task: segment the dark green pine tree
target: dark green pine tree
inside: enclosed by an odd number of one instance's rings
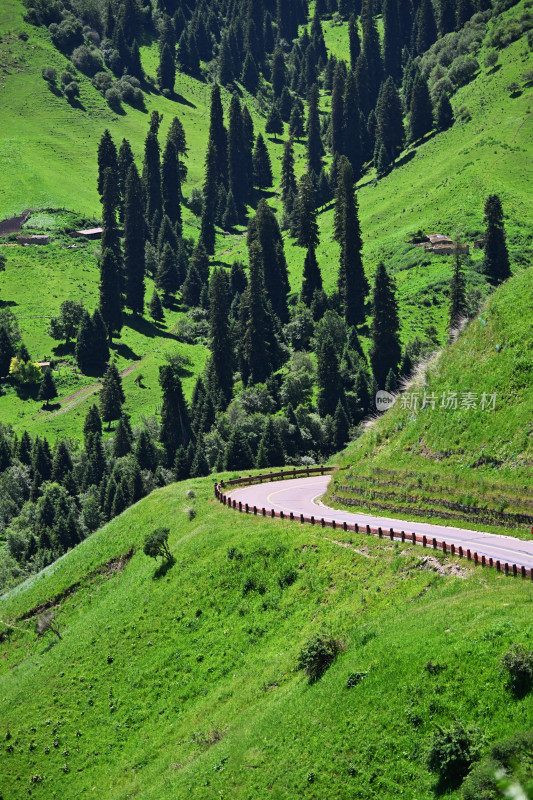
[[[309,93],[308,102],[307,135],[307,158],[309,170],[319,175],[322,168],[322,157],[324,153],[320,130],[320,123],[318,106],[319,96],[318,86],[315,83],[311,88]]]
[[[117,371],[115,366],[110,364],[103,378],[99,398],[101,419],[108,424],[108,431],[111,427],[111,422],[120,418],[122,412],[123,396],[121,385],[117,379]]]
[[[165,243],[162,254],[161,254],[155,278],[155,283],[162,295],[164,305],[169,306],[172,302],[172,297],[179,287],[179,280],[176,255],[169,244]]]
[[[291,113],[289,123],[289,136],[297,140],[298,140],[304,136],[305,130],[303,112],[303,106],[300,99],[296,97]]]
[[[203,286],[207,285],[209,280],[209,257],[201,240],[199,240],[191,256],[190,264],[194,266],[197,271]]]
[[[115,431],[115,435],[113,443],[113,454],[114,458],[122,458],[132,451],[132,436],[131,427],[128,419],[124,414],[120,418]]]
[[[285,61],[282,50],[278,46],[274,53],[272,63],[271,78],[271,82],[275,99],[276,98],[280,98],[284,87],[286,86],[287,80]]]
[[[173,471],[175,480],[179,482],[190,478],[190,469],[191,465],[187,453],[187,448],[180,446],[177,451]]]
[[[180,184],[179,188],[181,201],[183,200],[183,196],[180,183],[186,180],[188,171],[185,162],[181,159],[187,156],[188,150],[185,132],[182,123],[178,117],[174,117],[170,126],[167,137],[167,141],[172,141],[178,155],[178,163]]]
[[[288,319],[288,312],[287,295],[289,291],[288,269],[284,251],[282,235],[275,214],[263,198],[258,205],[255,218],[249,223],[247,240],[249,249],[251,254],[251,246],[255,241],[259,246],[259,255],[262,268],[263,280],[272,309],[282,323],[286,323]]]
[[[246,89],[253,95],[257,91],[259,80],[259,74],[255,60],[250,52],[248,52],[245,58],[241,75],[241,82]]]
[[[225,231],[231,231],[238,222],[239,218],[236,205],[232,191],[230,190],[226,197],[225,207],[222,216],[221,224]]]
[[[120,233],[117,224],[117,213],[120,200],[117,180],[111,169],[107,168],[105,172],[104,177],[104,188],[101,199],[102,205],[102,225],[103,229],[101,243],[102,253],[107,249],[112,251],[120,268],[122,261],[122,255],[120,237]]]
[[[357,21],[355,15],[350,16],[348,30],[349,38],[350,62],[351,70],[354,70],[356,65],[357,59],[361,51],[361,45],[358,30]]]
[[[270,188],[273,184],[273,178],[270,157],[262,135],[258,134],[253,154],[253,172],[255,185],[261,188]]]
[[[401,349],[399,335],[400,327],[394,281],[388,274],[384,264],[380,262],[377,268],[374,285],[372,309],[373,316],[371,328],[371,337],[370,360],[373,375],[378,388],[384,389],[390,369],[397,375],[401,357]]]
[[[275,142],[279,141],[277,137],[283,135],[283,122],[280,111],[279,104],[275,101],[271,107],[265,125],[265,132],[268,134],[272,134]]]
[[[189,443],[191,438],[191,430],[189,416],[177,367],[169,364],[159,367],[159,379],[163,395],[163,400],[161,414],[161,423],[159,439],[163,446],[165,453],[165,464],[170,469],[174,466],[177,451],[180,446],[186,447]]]
[[[339,398],[334,416],[333,425],[335,448],[337,452],[341,451],[345,447],[349,440],[349,433],[350,425],[349,420],[341,400]]]
[[[87,311],[83,312],[77,334],[75,352],[76,362],[79,370],[84,374],[88,374],[94,369],[93,346],[93,328],[91,319]]]
[[[403,123],[403,110],[399,94],[392,77],[388,76],[381,88],[376,108],[376,140],[380,140],[385,149],[388,159],[387,164],[392,164],[395,159],[402,149],[405,141],[405,133]]]
[[[191,262],[184,282],[181,289],[183,301],[188,307],[196,307],[200,306],[201,295],[204,284],[201,279],[196,266]]]
[[[62,439],[57,441],[54,451],[52,465],[52,471],[51,480],[62,485],[66,485],[71,484],[73,465],[72,459],[66,441]]]
[[[427,82],[419,72],[415,80],[413,85],[410,109],[410,122],[409,126],[410,134],[410,141],[414,142],[420,139],[432,130],[433,126],[433,110]]]
[[[293,99],[289,89],[286,85],[283,89],[279,103],[279,107],[281,116],[283,121],[288,123],[289,122],[293,106]]]
[[[281,196],[284,208],[287,213],[291,213],[297,190],[297,186],[294,168],[294,160],[293,141],[292,137],[285,142],[281,168]]]
[[[39,389],[38,400],[45,400],[45,408],[48,409],[50,401],[56,397],[57,397],[57,388],[50,368],[48,367],[43,373]]]
[[[279,467],[285,465],[285,455],[282,442],[279,434],[277,430],[272,416],[268,416],[265,422],[262,435],[259,446],[256,467],[261,469],[268,467]]]
[[[223,86],[227,86],[233,82],[235,75],[235,71],[233,58],[230,44],[228,36],[224,34],[222,37],[220,47],[218,63],[219,80]]]
[[[103,254],[100,269],[99,304],[99,310],[107,330],[109,342],[111,344],[113,336],[120,333],[123,324],[119,266],[115,255],[110,249],[106,249]]]
[[[273,326],[266,300],[260,246],[256,241],[249,246],[250,261],[248,285],[241,298],[239,317],[240,336],[239,348],[240,371],[244,384],[250,384],[264,382],[271,373],[274,366],[274,352],[275,343],[272,338]]]
[[[456,28],[459,30],[469,21],[475,12],[474,3],[470,0],[457,0],[457,5]]]
[[[399,8],[399,4],[398,0],[383,0],[382,6],[384,31],[383,40],[383,63],[385,76],[391,76],[397,86],[401,79],[402,69],[402,47],[400,23]]]
[[[248,470],[254,468],[254,461],[248,440],[248,436],[237,426],[232,429],[224,451],[224,469],[230,471]]]
[[[15,351],[10,337],[5,327],[0,324],[0,378],[4,377],[8,375],[12,358],[15,356]]]
[[[93,313],[91,318],[92,330],[92,358],[94,367],[99,373],[103,368],[108,361],[110,355],[108,341],[108,332],[98,306]]]
[[[102,422],[98,408],[96,404],[92,404],[85,417],[83,430],[85,446],[87,450],[88,437],[93,434],[102,435]]]
[[[298,191],[294,207],[293,217],[298,246],[309,248],[316,250],[319,242],[319,235],[317,219],[315,190],[309,173],[305,172],[301,177],[298,186]]]
[[[154,290],[153,294],[148,306],[149,311],[150,315],[154,321],[159,322],[163,322],[165,318],[164,313],[163,306],[159,295],[155,289]]]
[[[139,435],[135,447],[135,459],[140,469],[155,472],[158,463],[157,452],[151,435],[147,428],[143,427]]]
[[[303,274],[303,278],[301,294],[301,299],[304,304],[309,307],[311,306],[315,292],[322,290],[322,276],[318,264],[314,248],[309,248],[304,261]]]
[[[233,95],[230,105],[228,136],[228,174],[229,188],[233,195],[240,218],[244,216],[248,189],[248,185],[244,155],[244,143],[241,106],[237,96]]]
[[[253,171],[253,153],[255,141],[255,136],[253,122],[251,115],[245,104],[242,109],[242,129],[243,151],[244,172],[246,177],[246,202],[251,204],[253,197],[253,182],[254,178]]]
[[[227,187],[228,175],[228,140],[227,133],[224,123],[220,86],[216,84],[212,87],[211,94],[210,120],[209,141],[213,143],[216,149],[217,159],[217,182],[222,183]]]
[[[416,41],[416,52],[420,55],[427,51],[437,39],[437,28],[432,0],[421,0],[417,18],[418,23]]]
[[[160,148],[156,132],[150,131],[147,136],[145,142],[143,170],[142,177],[146,202],[146,218],[150,227],[153,223],[154,217],[158,212],[162,217],[162,193],[160,159]]]
[[[440,133],[452,126],[454,121],[454,115],[451,103],[447,94],[443,92],[439,99],[437,107],[436,120],[437,129]]]
[[[340,163],[339,173],[340,197],[342,197],[342,213],[339,213],[339,226],[341,253],[339,276],[339,290],[343,303],[345,320],[348,326],[363,324],[365,318],[365,302],[369,289],[368,282],[364,272],[361,255],[363,246],[358,214],[358,206],[354,188],[354,181],[352,168],[347,159],[343,158]]]
[[[126,305],[136,314],[142,314],[144,309],[145,243],[142,183],[135,164],[132,164],[129,171],[126,186],[124,218],[124,266],[126,282]]]
[[[182,220],[180,199],[182,194],[181,189],[181,185],[178,154],[173,139],[168,135],[163,155],[161,171],[161,186],[163,206],[163,215],[167,216],[179,236],[182,232]]]
[[[364,160],[362,149],[359,100],[357,94],[357,88],[354,73],[349,71],[346,79],[343,105],[344,109],[343,131],[344,141],[343,151],[352,166],[355,180],[358,180],[361,174],[362,166]]]
[[[165,43],[160,51],[158,68],[157,73],[158,81],[160,88],[163,92],[168,92],[172,95],[174,91],[174,87],[176,75],[176,65],[174,53],[168,43]]]
[[[203,195],[204,201],[201,222],[201,231],[200,236],[207,253],[213,255],[215,251],[215,230],[216,208],[218,197],[217,166],[217,155],[216,148],[212,140],[209,140],[205,164],[205,174],[203,188]]]
[[[129,72],[141,82],[144,82],[145,76],[140,55],[140,50],[136,39],[135,39],[130,49]]]
[[[118,155],[119,194],[120,195],[119,214],[119,221],[123,223],[124,217],[124,206],[126,191],[126,182],[130,166],[134,163],[133,153],[131,147],[130,142],[124,138],[121,144]]]
[[[160,258],[166,244],[168,244],[174,254],[177,254],[179,247],[179,241],[174,228],[169,218],[165,215],[161,223],[157,239],[157,251]]]
[[[456,0],[440,0],[439,5],[439,12],[438,16],[439,22],[439,29],[441,36],[443,36],[455,30],[456,22]]]
[[[338,62],[334,73],[332,94],[331,101],[331,144],[332,152],[342,154],[344,151],[345,134],[344,127],[344,103],[345,81],[344,62]]]
[[[486,231],[484,239],[484,249],[483,270],[492,285],[498,285],[511,276],[510,264],[505,233],[503,211],[500,196],[493,194],[488,196],[485,206],[484,219],[486,226]]]
[[[459,243],[456,242],[454,257],[454,266],[450,289],[449,329],[452,330],[456,328],[467,313],[466,290],[466,281],[461,250]]]
[[[317,406],[321,417],[334,416],[339,401],[342,396],[342,381],[339,368],[339,362],[333,339],[329,336],[325,336],[320,345],[317,355],[317,379],[318,391]]]
[[[366,118],[374,106],[375,100],[376,99],[372,92],[368,62],[364,50],[362,50],[357,60],[354,73],[357,91],[358,100],[361,111]]]
[[[377,137],[374,150],[374,156],[373,158],[377,176],[379,178],[384,177],[390,171],[392,163],[390,155],[381,139]]]
[[[205,451],[205,445],[203,437],[199,436],[197,439],[194,457],[191,466],[190,473],[192,478],[205,477],[209,475],[210,471]]]
[[[216,398],[222,395],[226,406],[231,400],[233,389],[233,348],[230,327],[230,304],[228,292],[228,283],[225,272],[221,269],[214,269],[209,285],[209,329],[211,356],[210,382],[209,389],[212,396]]]
[[[98,149],[98,181],[97,186],[100,196],[103,196],[105,173],[105,169],[111,169],[116,186],[119,181],[119,174],[117,152],[114,142],[108,129],[106,129],[101,138]]]
[[[383,72],[383,68],[380,39],[374,14],[375,14],[373,0],[363,0],[361,14],[361,22],[363,38],[362,49],[367,61],[368,69],[371,103],[372,107],[377,99],[378,92],[382,81]]]

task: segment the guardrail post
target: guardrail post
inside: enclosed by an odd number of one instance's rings
[[[346,522],[347,521],[343,522],[343,530],[346,532],[348,527]]]
[[[524,580],[526,577],[526,569],[523,565],[521,568],[521,576]]]
[[[470,560],[471,560],[471,553],[470,549],[467,549],[467,559]]]
[[[442,544],[442,548],[443,554],[446,554],[447,552],[447,545],[445,541],[443,541]]]
[[[437,549],[437,539],[435,538],[433,538],[432,543],[433,549]]]
[[[253,511],[254,515],[257,515],[257,508],[254,504]]]
[[[392,527],[390,529],[390,539],[391,541],[394,540],[394,531]]]
[[[366,527],[366,534],[369,535],[370,535],[371,531],[370,529],[370,525],[367,524]]]
[[[473,556],[474,558],[474,562],[477,567],[478,564],[478,555],[476,551]]]
[[[249,513],[249,506],[247,502],[245,505],[245,513]]]
[[[323,517],[321,520],[321,525],[324,529],[325,525],[325,521]]]
[[[311,524],[313,525],[315,524],[315,520],[314,516],[311,516]]]
[[[484,568],[486,565],[486,559],[485,555],[482,555],[481,560],[481,566]]]
[[[239,501],[238,508],[239,512],[242,512],[242,503],[243,502]]]
[[[492,557],[489,557],[489,566],[490,568],[494,567],[494,562]]]
[[[463,550],[462,546],[459,546],[458,549],[458,553],[460,558],[463,558]]]
[[[265,517],[266,517],[266,510],[263,506],[262,511],[262,516]]]
[[[402,529],[401,534],[401,540],[403,544],[405,541],[405,533]]]
[[[293,521],[294,521],[294,516],[293,512],[290,512],[290,520]]]
[[[412,544],[415,545],[416,545],[416,533],[414,532],[412,532],[411,536],[412,540]]]
[[[300,514],[300,520],[301,524],[304,524],[304,515],[302,514]]]
[[[509,573],[509,566],[508,562],[505,562],[504,567],[505,575],[508,575]]]
[[[454,544],[452,543],[450,549],[451,551],[451,555],[454,556],[455,554],[456,549]]]
[[[323,465],[321,465],[320,470],[321,471],[321,475],[325,474],[324,473],[324,469]]]
[[[499,560],[497,560],[496,563],[496,569],[499,573],[501,570],[501,565]]]
[[[275,518],[275,511],[272,507],[271,512],[271,518]]]
[[[284,519],[284,512],[282,511],[280,511],[280,519]]]
[[[427,539],[426,535],[423,535],[423,538],[422,543],[423,547],[426,547],[427,545]]]
[[[378,527],[378,535],[381,539],[382,535],[382,528],[380,527]]]

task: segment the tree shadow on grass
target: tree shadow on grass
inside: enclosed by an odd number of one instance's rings
[[[416,154],[416,150],[410,150],[394,162],[394,167],[398,167],[408,163],[414,158]]]
[[[159,337],[172,339],[177,341],[176,335],[159,326],[155,323],[145,318],[138,316],[130,316],[125,319],[126,326],[135,331],[148,338],[154,338]]]
[[[140,361],[140,356],[133,351],[131,347],[125,344],[121,343],[117,343],[113,342],[112,348],[116,353],[122,357],[127,360],[134,361]]]
[[[83,111],[86,111],[86,108],[79,100],[75,99],[67,99],[67,101],[72,108]]]
[[[51,403],[47,405],[45,404],[42,405],[42,410],[46,412],[51,412],[59,410],[61,408],[61,404],[58,402],[56,403]]]
[[[170,569],[174,566],[175,562],[174,556],[169,560],[165,560],[156,570],[152,578],[154,580],[159,580],[165,576]]]
[[[189,100],[182,95],[178,93],[174,93],[170,99],[182,105],[195,109],[198,107]]]
[[[13,300],[8,300],[4,301],[0,299],[0,309],[18,306],[17,302]]]
[[[63,356],[72,355],[75,353],[75,343],[76,342],[72,341],[68,343],[62,343],[53,348],[53,353],[59,357]]]

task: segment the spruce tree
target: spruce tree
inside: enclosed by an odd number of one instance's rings
[[[465,316],[467,312],[466,293],[466,280],[463,266],[461,249],[458,242],[456,242],[454,256],[454,266],[450,289],[449,329],[452,330],[457,327],[460,322]]]
[[[509,257],[506,241],[506,235],[504,225],[503,211],[500,196],[493,194],[488,196],[485,206],[484,219],[486,226],[484,241],[483,271],[491,284],[498,285],[511,276]]]
[[[188,411],[184,397],[180,378],[176,367],[170,364],[159,367],[159,379],[163,395],[163,399],[161,415],[161,423],[159,439],[163,446],[165,453],[165,463],[168,468],[173,468],[178,447],[188,445],[191,438],[191,431]]]
[[[188,150],[185,133],[182,123],[178,117],[174,117],[171,123],[167,136],[167,141],[172,141],[178,155],[179,181],[180,179],[179,192],[179,196],[180,200],[183,200],[183,196],[181,188],[181,182],[186,180],[187,174],[187,166],[180,158],[186,157]]]
[[[174,228],[169,218],[165,215],[162,220],[157,237],[157,251],[160,258],[166,245],[168,244],[174,254],[177,254],[179,247],[179,241]]]
[[[143,197],[142,184],[136,166],[132,164],[128,173],[126,188],[124,218],[124,266],[126,281],[126,305],[136,314],[142,314],[144,309],[144,288],[145,266]]]
[[[140,432],[135,447],[135,459],[140,469],[155,472],[157,465],[157,453],[152,436],[146,427],[143,427]]]
[[[156,132],[150,130],[145,141],[144,158],[142,178],[146,202],[146,219],[151,226],[156,213],[162,214],[162,196],[161,179],[160,156],[160,148]]]
[[[274,138],[274,142],[278,142],[278,135],[283,135],[283,122],[278,103],[274,102],[271,107],[265,125],[265,132],[268,134],[273,134]]]
[[[432,0],[421,0],[419,10],[417,16],[418,23],[416,41],[416,52],[420,55],[427,51],[437,39],[437,29]]]
[[[334,439],[335,448],[337,452],[343,450],[349,440],[349,431],[350,425],[349,420],[341,400],[339,399],[335,412],[333,421]]]
[[[176,481],[182,481],[190,478],[190,465],[187,453],[187,448],[180,446],[177,451],[174,466],[174,477]]]
[[[119,230],[117,226],[117,212],[120,200],[118,185],[116,178],[111,169],[107,168],[105,172],[104,177],[104,188],[101,199],[102,205],[102,225],[103,229],[101,243],[102,253],[107,249],[112,251],[120,268],[122,259],[122,255]]]
[[[474,3],[470,0],[457,0],[456,28],[459,30],[469,21],[475,12]]]
[[[360,178],[363,161],[360,121],[360,110],[355,77],[353,72],[349,71],[346,78],[343,102],[344,115],[343,122],[343,130],[344,142],[342,151],[346,156],[351,164],[355,181]]]
[[[304,173],[300,179],[298,186],[298,191],[294,207],[293,217],[298,246],[309,248],[316,250],[319,242],[319,236],[317,219],[315,191],[311,178],[308,173]]]
[[[343,66],[343,62],[339,62],[335,69],[331,102],[331,144],[332,152],[342,154],[344,150],[344,143],[345,139],[344,132],[344,106],[345,76]]]
[[[259,74],[257,68],[257,66],[252,54],[249,51],[246,55],[241,75],[241,82],[246,89],[253,95],[257,90],[259,79]]]
[[[210,372],[213,382],[209,389],[215,398],[222,394],[226,406],[231,399],[233,388],[233,348],[230,330],[228,284],[226,276],[222,269],[214,269],[209,285],[209,330],[212,368]]]
[[[227,131],[224,125],[223,112],[221,99],[220,86],[216,84],[212,87],[211,95],[209,141],[213,144],[216,150],[217,168],[217,182],[227,185],[228,175]]]
[[[383,389],[390,369],[397,375],[401,357],[401,349],[399,335],[400,327],[394,281],[388,274],[384,264],[379,262],[376,273],[373,292],[370,361],[374,378],[379,389]]]
[[[160,297],[155,288],[153,294],[148,306],[149,311],[150,315],[154,321],[159,322],[164,321],[164,312]]]
[[[368,68],[371,104],[373,106],[377,98],[378,91],[382,81],[383,68],[380,39],[374,14],[373,0],[362,0],[361,21],[363,38],[362,51],[365,55]]]
[[[262,135],[258,134],[253,154],[253,164],[254,184],[260,188],[268,188],[272,186],[273,182],[272,170],[271,166],[270,157]]]
[[[242,121],[242,112],[240,103],[238,97],[234,95],[231,101],[229,115],[228,142],[228,172],[229,188],[232,192],[236,204],[239,217],[244,215],[245,207],[248,191],[247,177],[243,155],[244,155],[244,145]]]
[[[319,412],[321,417],[325,417],[328,415],[334,416],[337,405],[342,395],[342,382],[339,369],[339,363],[337,353],[331,336],[325,336],[320,345],[317,354],[317,374],[318,396],[317,403]]]
[[[420,139],[432,130],[433,126],[433,110],[427,82],[419,72],[415,80],[413,85],[410,108],[410,141],[414,142]]]
[[[351,70],[354,70],[356,65],[357,59],[361,51],[361,45],[358,30],[357,21],[355,15],[352,14],[349,19],[348,34],[349,32],[349,40],[350,62]]]
[[[441,36],[443,36],[455,30],[456,22],[456,0],[440,0],[439,5],[439,13],[438,17],[439,21],[439,28]]]
[[[182,286],[182,297],[185,304],[190,307],[198,307],[200,304],[202,290],[204,285],[202,281],[195,265],[191,261],[186,279]]]
[[[201,231],[200,236],[207,253],[212,255],[215,251],[215,230],[216,204],[218,199],[217,176],[216,172],[217,168],[216,160],[217,160],[216,148],[212,140],[209,140],[206,158],[205,175],[203,189],[204,202],[201,223]]]
[[[160,51],[158,68],[157,72],[158,82],[161,90],[168,92],[172,95],[174,91],[174,87],[176,75],[176,68],[175,59],[173,51],[169,45],[165,43]]]
[[[114,458],[120,458],[125,456],[132,451],[132,437],[131,428],[128,420],[126,416],[122,415],[120,418],[116,428],[113,444],[113,454]]]
[[[376,108],[376,140],[380,140],[385,149],[388,159],[387,164],[392,164],[396,157],[402,149],[405,141],[405,133],[403,123],[403,111],[399,94],[391,76],[389,76],[384,83],[381,88]]]
[[[223,213],[221,222],[222,226],[225,231],[231,231],[238,222],[239,218],[236,205],[232,191],[230,190],[228,194],[227,193],[225,208]]]
[[[106,128],[101,138],[98,149],[98,181],[97,186],[100,196],[103,196],[105,173],[106,169],[111,169],[114,182],[118,187],[119,176],[117,150],[110,133]]]
[[[256,217],[249,223],[247,240],[249,249],[253,243],[257,243],[259,247],[259,256],[262,269],[264,285],[273,310],[283,324],[288,321],[288,314],[287,295],[289,290],[288,269],[284,251],[282,235],[275,214],[265,200],[261,200],[257,208]]]
[[[370,75],[368,63],[364,50],[362,50],[357,60],[354,73],[357,91],[359,106],[364,116],[367,117],[373,107],[375,100],[370,80]]]
[[[229,40],[227,35],[223,34],[221,41],[218,63],[219,71],[219,77],[220,83],[224,86],[231,84],[235,76],[234,64]]]
[[[176,256],[168,243],[164,247],[160,258],[155,280],[156,287],[161,292],[164,305],[168,307],[172,301],[172,297],[179,287],[179,282]]]
[[[311,306],[315,292],[322,289],[322,279],[314,248],[308,248],[304,262],[303,273],[303,278],[301,294],[301,299],[304,304],[309,307]]]
[[[39,389],[38,400],[45,400],[45,408],[49,409],[49,401],[57,396],[57,390],[51,369],[48,366],[43,373]]]
[[[353,170],[347,159],[342,159],[339,174],[339,183],[342,189],[343,206],[339,224],[340,232],[341,258],[339,276],[339,288],[344,308],[344,315],[346,322],[349,326],[356,325],[363,323],[365,318],[365,300],[369,289],[362,263],[362,239],[358,215],[358,206],[354,188]]]
[[[286,85],[283,89],[279,103],[280,114],[284,122],[289,122],[293,106],[293,101],[292,96],[287,86]]]
[[[279,467],[285,465],[285,456],[282,443],[278,432],[275,426],[274,421],[272,416],[268,416],[265,423],[259,447],[259,452],[261,456],[256,463],[256,468],[275,467]]]
[[[110,365],[107,370],[102,381],[102,386],[99,397],[101,419],[108,424],[108,430],[110,430],[112,421],[120,418],[122,411],[123,396],[121,386],[117,378],[116,366],[113,370],[114,365]]]
[[[119,187],[120,202],[119,207],[119,218],[120,222],[123,222],[124,205],[126,193],[126,182],[130,166],[134,163],[133,153],[131,147],[130,142],[124,138],[121,144],[118,155],[118,165]]]
[[[303,106],[299,98],[296,98],[291,113],[289,123],[289,136],[297,140],[304,136],[305,130],[303,112]]]
[[[273,339],[273,328],[266,300],[260,247],[257,242],[252,242],[249,248],[249,255],[250,261],[248,285],[241,299],[239,318],[240,334],[239,348],[240,370],[243,382],[252,384],[265,381],[270,374],[274,366],[274,355],[275,343]]]
[[[178,154],[173,139],[168,135],[164,151],[161,170],[161,180],[162,202],[163,204],[162,213],[167,216],[174,227],[178,235],[181,235],[182,229],[182,221],[180,200],[181,196],[181,185]]]
[[[402,63],[401,57],[402,49],[399,8],[399,0],[383,0],[383,23],[384,27],[383,46],[383,62],[385,78],[390,75],[397,85],[401,79]]]
[[[244,173],[246,182],[245,189],[245,203],[251,202],[253,194],[253,183],[254,179],[253,170],[253,154],[255,139],[253,121],[250,112],[245,104],[242,109],[242,132]]]
[[[320,174],[324,152],[320,131],[320,123],[318,107],[319,97],[318,86],[314,83],[310,90],[308,100],[307,139],[307,154],[308,168],[317,175]]]
[[[103,254],[100,269],[99,304],[99,310],[107,330],[109,343],[111,343],[114,336],[120,333],[123,324],[119,267],[116,257],[110,249],[106,249]]]
[[[294,168],[294,162],[293,141],[292,137],[286,142],[285,142],[281,168],[281,197],[285,211],[288,212],[292,211],[292,207],[297,191],[297,186]]]
[[[248,436],[237,426],[232,429],[224,451],[224,469],[228,471],[233,471],[248,470],[254,468],[254,461],[248,440]]]
[[[443,93],[438,100],[436,119],[437,130],[441,132],[452,126],[454,121],[454,115],[450,100],[447,94]]]

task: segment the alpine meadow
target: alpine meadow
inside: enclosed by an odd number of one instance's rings
[[[79,798],[162,800],[185,798],[352,800],[533,800],[533,0],[0,0],[0,800]]]

